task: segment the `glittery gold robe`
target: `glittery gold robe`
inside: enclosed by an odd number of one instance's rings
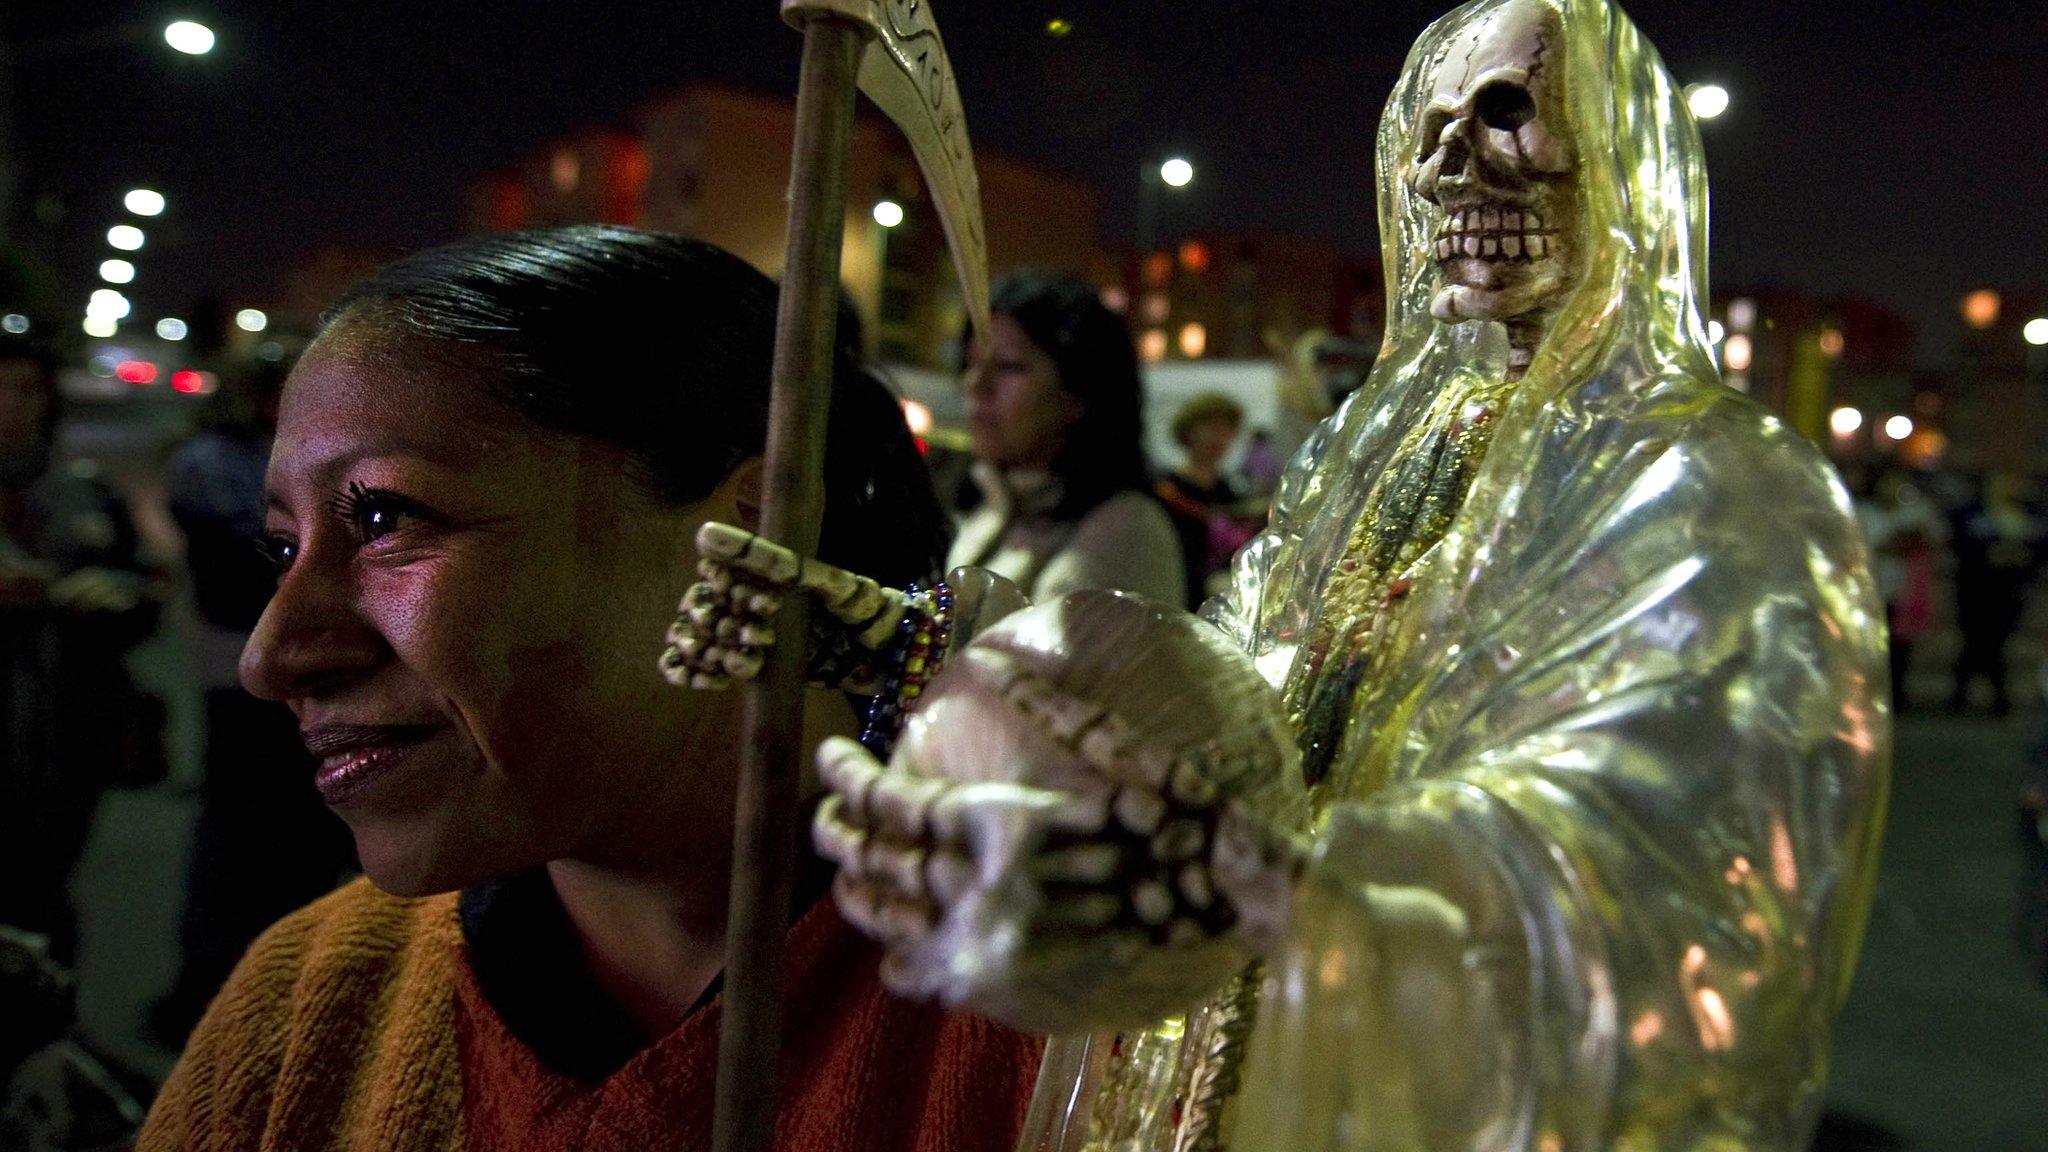
[[[1697,129],[1654,50],[1608,0],[1549,0],[1562,16],[1581,169],[1587,269],[1522,380],[1500,398],[1490,440],[1441,532],[1403,566],[1400,605],[1379,621],[1369,676],[1347,688],[1326,775],[1315,787],[1314,861],[1298,892],[1285,950],[1207,1006],[1145,1032],[1058,1041],[1049,1049],[1025,1149],[1802,1149],[1819,1110],[1834,1016],[1847,990],[1871,896],[1890,750],[1883,620],[1843,489],[1815,448],[1721,381],[1704,326],[1706,184]],[[1444,46],[1500,0],[1479,0],[1438,21],[1419,41],[1383,119],[1377,157],[1389,306],[1388,338],[1370,380],[1303,450],[1283,485],[1272,530],[1238,558],[1234,591],[1209,611],[1298,706],[1333,665],[1312,666],[1373,494],[1429,424],[1458,418],[1446,395],[1490,392],[1506,375],[1501,327],[1431,319],[1433,209],[1406,190],[1417,128]]]

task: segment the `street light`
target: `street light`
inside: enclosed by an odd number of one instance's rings
[[[905,210],[901,204],[893,200],[885,199],[875,203],[872,213],[876,223],[885,229],[892,229],[902,224],[905,218]]]
[[[136,277],[136,267],[132,262],[122,259],[110,259],[102,262],[99,268],[100,277],[109,284],[125,285],[133,282]]]
[[[216,35],[207,25],[181,19],[166,26],[163,32],[163,38],[170,47],[181,53],[194,56],[207,55],[216,45]]]
[[[1685,89],[1689,108],[1697,119],[1704,121],[1716,119],[1727,111],[1731,102],[1731,96],[1725,88],[1715,84],[1692,84]]]
[[[16,145],[12,138],[15,112],[10,92],[16,85],[12,73],[18,66],[56,61],[111,49],[131,48],[146,43],[151,25],[138,21],[126,21],[72,32],[32,37],[25,40],[0,41],[0,242],[10,236],[16,183]],[[217,43],[213,30],[195,21],[180,20],[163,27],[162,40],[179,53],[196,56],[209,54]]]
[[[174,342],[184,340],[189,332],[189,326],[181,318],[167,317],[158,321],[154,329],[161,339]]]
[[[261,333],[268,327],[269,319],[263,311],[251,308],[240,310],[234,319],[238,327],[245,331],[253,333]]]
[[[111,227],[107,234],[108,243],[118,250],[131,252],[140,250],[146,242],[145,232],[141,229],[132,225],[122,224]]]
[[[124,198],[124,205],[130,213],[143,217],[154,217],[160,215],[165,211],[167,204],[166,198],[159,192],[145,188],[138,188],[128,192]]]
[[[112,289],[98,289],[91,294],[87,310],[87,316],[99,316],[118,321],[127,317],[132,312],[132,304],[124,295]]]
[[[1166,159],[1155,168],[1148,162],[1141,167],[1137,227],[1137,248],[1141,262],[1157,243],[1159,204],[1159,190],[1162,186],[1176,190],[1184,189],[1192,182],[1195,172],[1191,162],[1180,156],[1173,156]]]
[[[1832,432],[1839,438],[1847,438],[1854,435],[1862,426],[1864,419],[1862,412],[1855,408],[1845,406],[1836,408],[1830,415],[1830,424]]]
[[[2038,347],[2048,346],[2048,317],[2038,317],[2029,320],[2023,328],[2022,333],[2023,337],[2028,344]]]

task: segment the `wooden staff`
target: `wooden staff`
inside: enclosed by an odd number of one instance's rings
[[[781,0],[784,17],[804,33],[783,275],[778,315],[760,534],[805,557],[815,554],[823,512],[823,457],[835,362],[836,326],[848,163],[856,90],[863,91],[905,132],[924,172],[954,257],[970,318],[980,328],[988,323],[986,259],[978,187],[955,82],[927,0]],[[745,698],[728,921],[726,980],[716,1090],[713,1152],[759,1152],[768,1146],[776,1116],[782,962],[797,853],[802,712],[810,601],[795,595],[786,599],[776,621],[777,640]]]
[[[716,1090],[714,1152],[755,1152],[768,1146],[777,1110],[776,1076],[781,1024],[779,987],[795,867],[808,597],[787,599],[763,671],[746,691],[727,934],[727,965]],[[805,22],[784,272],[781,286],[773,368],[761,534],[805,556],[815,554],[823,515],[823,457],[832,385],[848,162],[859,59],[867,39],[858,24],[822,15]]]

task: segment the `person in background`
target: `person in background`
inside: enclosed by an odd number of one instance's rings
[[[1270,498],[1277,488],[1285,466],[1270,431],[1262,426],[1252,429],[1246,450],[1238,469],[1249,494],[1262,499]]]
[[[197,433],[172,455],[165,484],[170,511],[182,533],[198,622],[191,644],[195,679],[205,693],[205,766],[180,923],[181,964],[173,986],[151,1010],[150,1030],[160,1045],[177,1049],[249,944],[276,919],[334,888],[354,863],[346,826],[326,810],[311,782],[313,769],[288,708],[252,697],[235,678],[238,658],[275,585],[276,573],[259,549],[265,514],[263,479],[289,364],[255,361],[227,374]]]
[[[47,937],[52,958],[71,965],[78,944],[68,881],[84,849],[101,792],[124,769],[134,719],[144,705],[123,664],[124,655],[154,629],[156,614],[127,507],[89,462],[60,463],[54,450],[61,411],[54,354],[25,338],[0,338],[0,922]]]
[[[1037,273],[1016,273],[994,286],[991,331],[972,334],[963,384],[975,463],[971,474],[978,499],[959,526],[947,566],[982,566],[1014,581],[1036,602],[1086,588],[1123,590],[1175,605],[1185,599],[1186,583],[1179,542],[1168,516],[1153,497],[1142,445],[1142,396],[1135,353],[1123,321],[1101,303],[1094,288],[1077,280]]]
[[[1185,602],[1190,611],[1197,611],[1211,594],[1211,578],[1227,569],[1237,550],[1254,537],[1263,523],[1244,516],[1242,488],[1223,472],[1223,463],[1243,426],[1243,408],[1225,394],[1212,392],[1193,396],[1177,411],[1170,431],[1184,453],[1182,466],[1157,480],[1154,492],[1171,517],[1182,546],[1186,585]]]
[[[1968,707],[1971,684],[1980,677],[1989,681],[1993,693],[1992,714],[2001,717],[2009,712],[2005,646],[2019,626],[2027,589],[2040,567],[2043,528],[2022,500],[2023,480],[2001,472],[1985,479],[1981,500],[1959,513],[1953,537],[1956,562],[1955,594],[1958,625],[1962,633],[1962,647],[1955,666],[1952,708],[1960,712]]]
[[[1935,624],[1934,594],[1936,549],[1948,535],[1940,514],[1931,501],[1903,474],[1889,469],[1875,471],[1854,506],[1872,554],[1873,573],[1886,606],[1889,626],[1891,694],[1895,712],[1903,714],[1910,709],[1909,674],[1915,645],[1933,632]]]

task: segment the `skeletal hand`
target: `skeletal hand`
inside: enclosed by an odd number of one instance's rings
[[[660,668],[673,685],[715,690],[757,676],[775,639],[774,619],[792,590],[815,596],[826,617],[814,625],[813,671],[835,686],[848,676],[858,676],[860,660],[844,661],[846,652],[873,652],[891,637],[908,601],[902,592],[882,587],[869,578],[798,556],[784,547],[733,526],[713,522],[704,524],[697,536],[700,581],[688,588],[668,633]]]
[[[829,795],[813,827],[817,847],[840,868],[834,892],[847,918],[886,946],[883,980],[902,995],[939,998],[1038,1032],[1149,1022],[1195,1002],[1278,941],[1290,906],[1298,855],[1283,832],[1298,785],[1284,731],[1200,700],[1209,716],[1129,720],[1090,698],[1118,677],[1096,680],[1045,659],[1044,647],[1007,651],[1004,643],[1061,621],[1059,605],[1023,612],[956,656],[909,723],[889,767],[852,741],[828,741],[818,761]],[[1185,740],[1188,724],[1233,724],[1210,740]],[[1153,670],[1163,675],[1193,672],[1181,650]],[[1125,636],[1120,647],[1144,660],[1144,644]],[[1078,640],[1117,645],[1114,629]],[[1144,711],[1145,692],[1133,689],[1126,704]],[[1205,627],[1181,615],[1175,628]]]

